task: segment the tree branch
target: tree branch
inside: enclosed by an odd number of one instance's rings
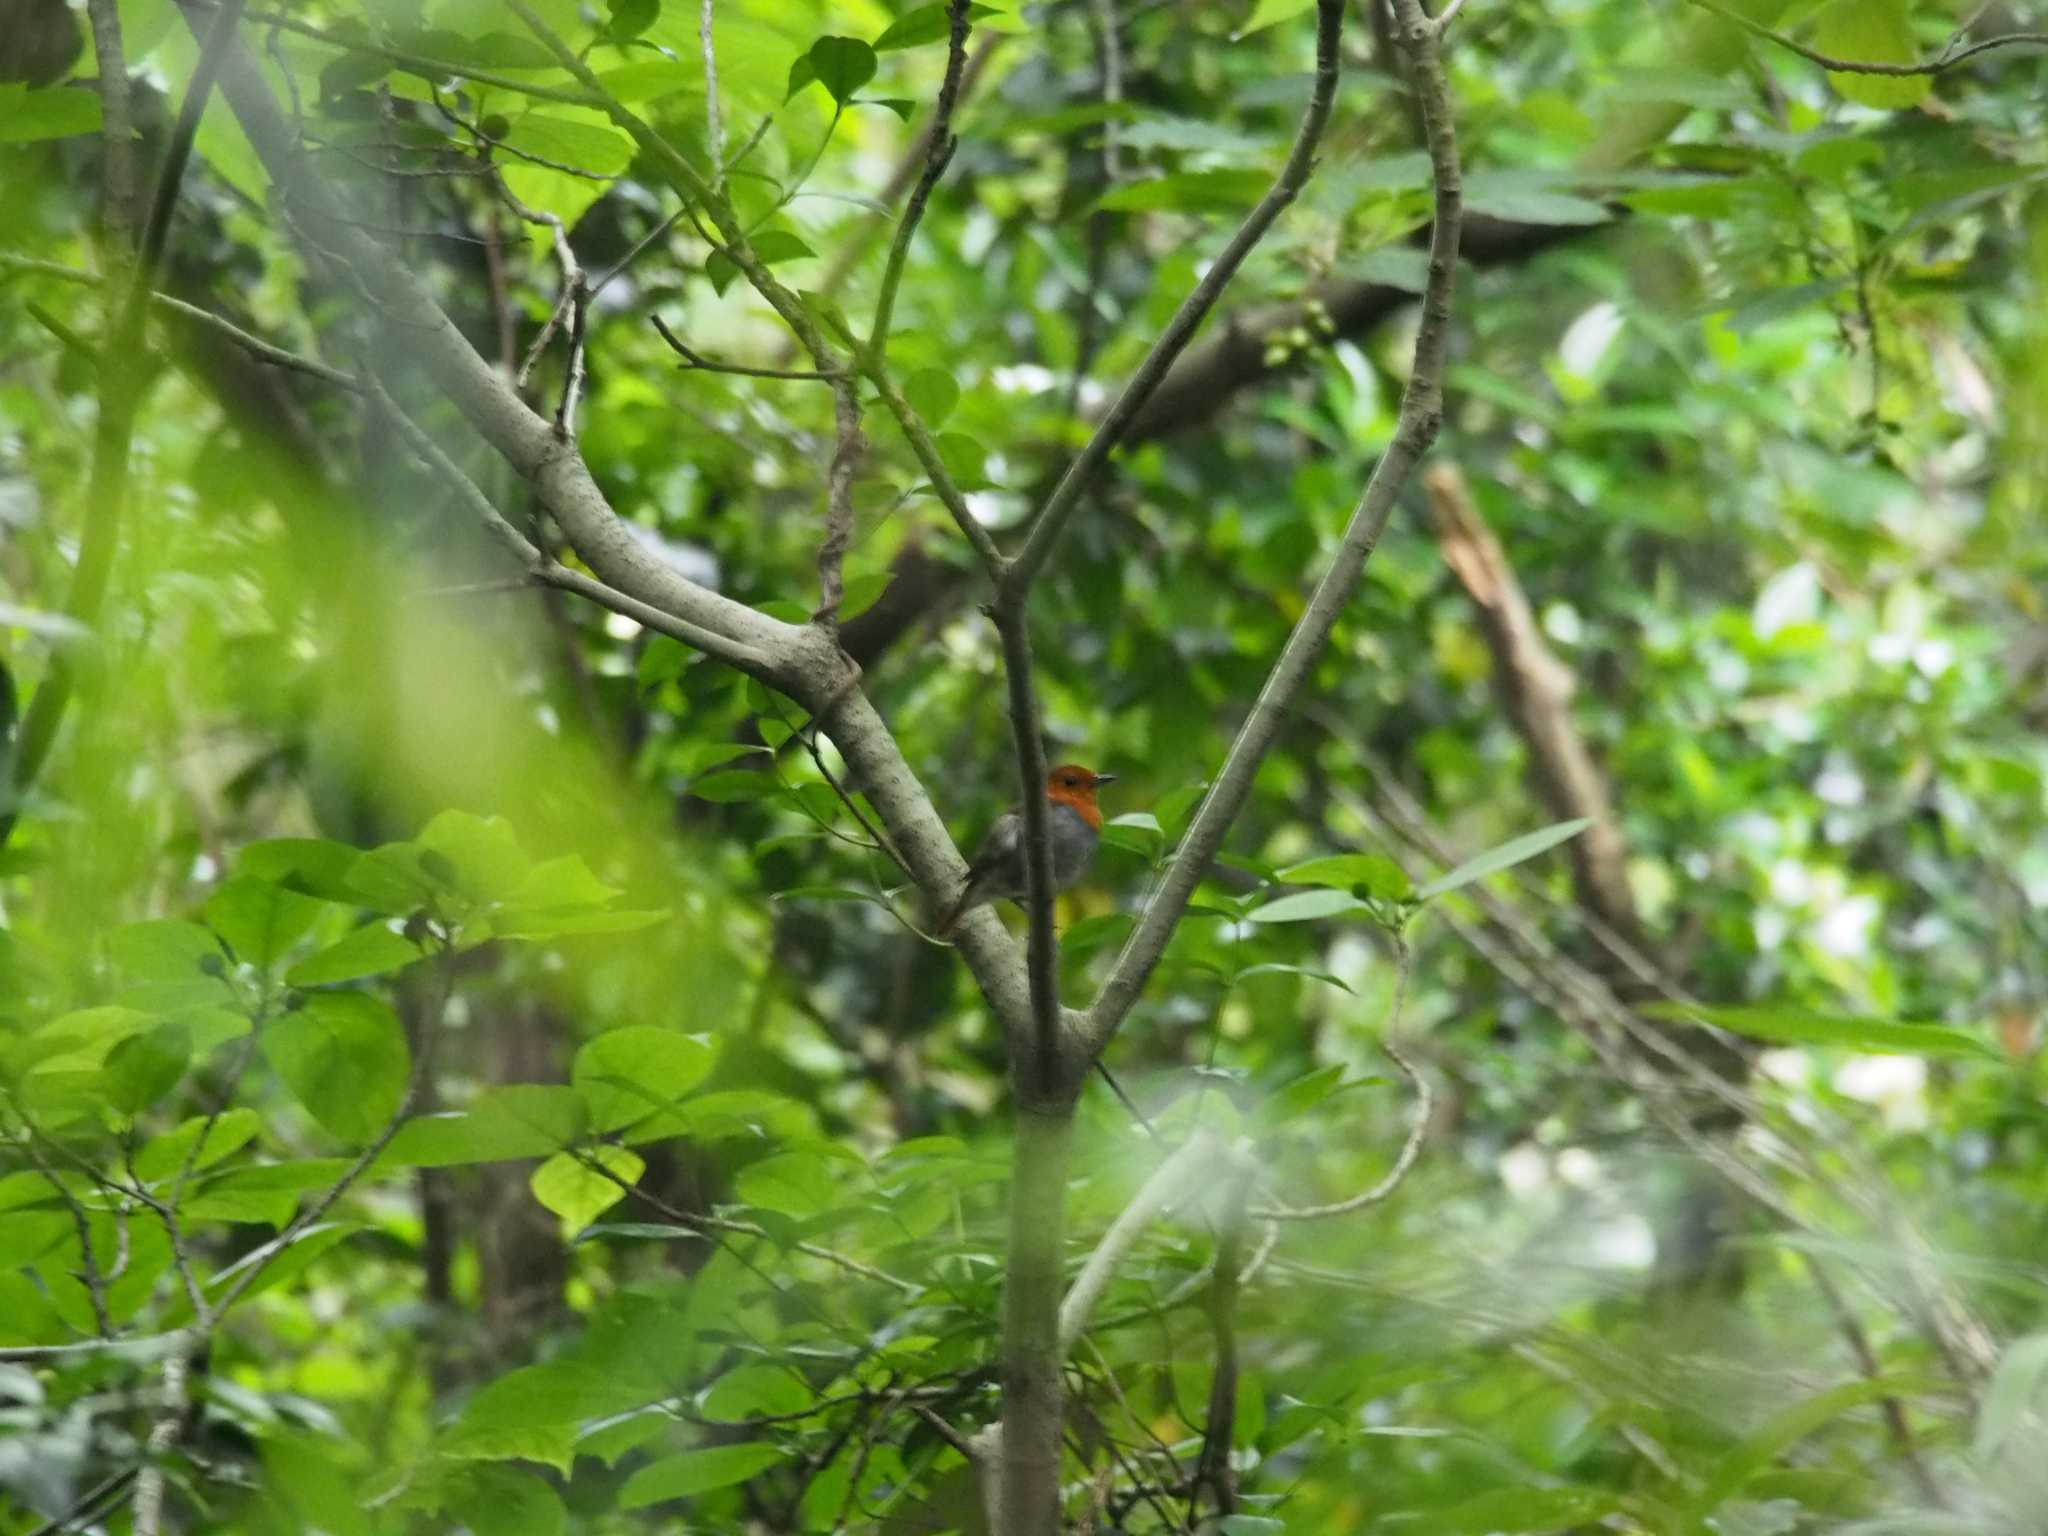
[[[385,332],[408,359],[416,359],[473,427],[522,476],[531,481],[540,500],[561,525],[572,546],[607,588],[756,654],[777,672],[801,641],[801,627],[782,623],[689,580],[648,553],[609,504],[574,446],[557,436],[552,423],[529,408],[501,375],[464,338],[404,262],[352,224],[333,189],[303,170],[294,137],[254,61],[240,45],[233,45],[222,70],[222,88],[271,179],[286,190],[296,219],[319,227],[319,238],[305,238],[315,255],[338,265],[369,299]]]
[[[1339,46],[1345,0],[1317,0],[1317,63],[1310,100],[1279,175],[1175,313],[1078,456],[1073,460],[1038,514],[1024,548],[1004,571],[998,604],[1019,604],[1044,566],[1079,501],[1096,474],[1127,433],[1133,420],[1188,344],[1241,265],[1304,186],[1313,170],[1315,151],[1330,115],[1340,71]]]
[[[1462,215],[1461,178],[1437,34],[1416,0],[1394,0],[1397,38],[1422,112],[1435,190],[1435,218],[1425,292],[1411,372],[1402,397],[1396,430],[1354,509],[1330,567],[1305,608],[1152,899],[1148,903],[1079,1032],[1077,1046],[1085,1061],[1096,1057],[1144,988],[1197,886],[1251,792],[1254,777],[1364,571],[1411,471],[1439,433],[1442,411],[1442,385]]]
[[[2013,46],[2048,48],[2048,32],[2017,32],[1989,38],[1958,49],[1954,42],[1934,59],[1908,63],[1883,63],[1847,60],[1821,53],[1714,0],[1689,0],[1694,5],[1831,72],[1888,77],[1935,76],[1982,53]]]
[[[877,300],[867,348],[878,365],[885,361],[895,301],[910,246],[931,195],[956,150],[958,141],[950,126],[960,97],[966,62],[966,41],[969,30],[969,0],[949,0],[947,14],[949,35],[948,58],[929,135],[925,165],[915,185],[891,246]]]
[[[1198,1127],[1193,1135],[1160,1164],[1098,1242],[1069,1289],[1059,1311],[1059,1347],[1062,1360],[1072,1353],[1107,1287],[1141,1237],[1159,1215],[1200,1188],[1230,1151],[1209,1127]]]

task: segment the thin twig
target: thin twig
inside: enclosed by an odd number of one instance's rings
[[[1307,182],[1314,168],[1315,152],[1331,114],[1340,70],[1339,45],[1344,9],[1343,0],[1318,0],[1317,65],[1310,100],[1280,174],[1182,303],[1040,510],[1024,548],[1003,574],[1003,597],[1018,602],[1043,568],[1085,490],[1123,438],[1135,418],[1247,258]]]
[[[2017,32],[1996,36],[1958,49],[1953,43],[1934,59],[1907,63],[1882,63],[1842,59],[1824,54],[1713,0],[1689,0],[1693,4],[1830,72],[1889,77],[1912,77],[1937,75],[1983,53],[2012,46],[2048,48],[2048,32]]]
[[[959,144],[950,126],[959,101],[966,62],[966,41],[969,31],[969,0],[949,0],[947,12],[949,38],[947,62],[931,129],[925,166],[913,189],[890,250],[878,296],[867,349],[877,365],[885,361],[894,306],[911,242],[931,196]]]
[[[1394,997],[1380,1047],[1396,1064],[1414,1092],[1414,1103],[1409,1130],[1393,1166],[1376,1184],[1344,1200],[1318,1206],[1294,1207],[1282,1205],[1254,1207],[1251,1213],[1256,1219],[1274,1221],[1314,1220],[1348,1214],[1385,1201],[1398,1189],[1416,1162],[1433,1116],[1433,1094],[1428,1082],[1394,1040],[1410,977],[1411,963],[1406,939],[1397,934]]]
[[[834,382],[844,377],[843,371],[830,373],[813,370],[793,370],[755,367],[721,362],[705,357],[682,342],[658,315],[649,315],[650,323],[665,343],[683,359],[683,367],[689,369],[767,379]]]

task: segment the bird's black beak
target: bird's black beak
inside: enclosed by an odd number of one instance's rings
[[[1093,783],[1098,786],[1116,781],[1118,775],[1112,774],[1104,774],[1098,773],[1093,776]]]

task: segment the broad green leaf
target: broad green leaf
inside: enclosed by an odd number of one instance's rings
[[[1818,51],[1833,58],[1864,64],[1904,64],[1918,61],[1919,51],[1905,0],[1835,0],[1816,18],[1814,44]],[[1881,109],[1902,109],[1917,105],[1932,87],[1932,75],[1884,76],[1832,71],[1826,78],[1843,97],[1858,104]]]
[[[1494,873],[1525,861],[1577,835],[1592,824],[1588,818],[1579,818],[1549,826],[1498,846],[1462,863],[1414,893],[1416,901],[1427,901]]]
[[[706,1419],[736,1421],[758,1416],[789,1414],[809,1407],[814,1393],[784,1366],[744,1365],[725,1373],[699,1397],[698,1410]]]
[[[400,1021],[390,1006],[365,992],[336,992],[311,995],[295,1010],[265,1025],[260,1035],[265,1057],[287,1087],[325,1129],[347,1143],[367,1142],[381,1132],[399,1105],[410,1070],[410,1055]]]
[[[943,368],[929,367],[916,370],[904,380],[903,395],[923,419],[928,428],[935,430],[950,416],[960,396],[960,387],[952,372]]]
[[[828,36],[817,39],[807,54],[815,78],[842,107],[876,74],[878,63],[874,49],[864,41],[842,36]]]
[[[767,229],[750,236],[750,243],[756,257],[765,265],[773,265],[782,262],[816,256],[815,252],[799,237],[791,231],[776,229]]]
[[[1347,891],[1321,889],[1290,894],[1262,904],[1246,914],[1246,921],[1264,924],[1306,921],[1369,910],[1365,904]]]
[[[1257,1106],[1249,1120],[1249,1126],[1256,1133],[1275,1129],[1307,1113],[1340,1090],[1346,1069],[1342,1064],[1334,1064],[1313,1071],[1293,1081]]]
[[[1591,1487],[1538,1487],[1499,1488],[1445,1507],[1439,1506],[1413,1516],[1399,1517],[1401,1524],[1442,1536],[1491,1536],[1495,1533],[1513,1532],[1523,1536],[1592,1527],[1624,1506],[1619,1495]]]
[[[736,1193],[748,1203],[802,1221],[828,1209],[837,1194],[825,1158],[813,1151],[803,1150],[778,1154],[749,1165],[739,1173],[735,1182]]]
[[[445,1508],[459,1519],[463,1528],[496,1536],[563,1536],[568,1528],[568,1512],[554,1488],[532,1472],[508,1466],[486,1464],[473,1467],[457,1495],[449,1500]],[[642,0],[651,7],[657,0]]]
[[[716,1061],[717,1049],[712,1038],[653,1026],[628,1026],[598,1035],[578,1050],[572,1069],[572,1081],[587,1106],[590,1127],[601,1133],[625,1127],[669,1106],[703,1081]]]
[[[354,905],[362,899],[350,880],[351,871],[362,856],[361,850],[336,842],[319,839],[274,839],[254,843],[243,849],[235,864],[237,872],[267,880],[284,888],[329,901]]]
[[[626,1148],[601,1144],[579,1153],[563,1152],[549,1158],[536,1169],[530,1179],[530,1190],[541,1205],[565,1220],[573,1229],[581,1229],[623,1198],[645,1169],[645,1160]]]
[[[466,1111],[414,1117],[402,1127],[378,1162],[380,1166],[434,1167],[549,1156],[576,1142],[585,1130],[587,1115],[583,1098],[569,1086],[528,1084],[495,1088],[480,1096]]]
[[[208,1116],[195,1116],[145,1144],[134,1158],[134,1173],[147,1182],[173,1177],[185,1166],[189,1156],[194,1170],[208,1168],[246,1145],[262,1128],[261,1118],[252,1108],[236,1107],[223,1111],[206,1130]],[[199,1144],[202,1130],[207,1131],[204,1147]]]
[[[1385,901],[1398,901],[1408,897],[1413,889],[1404,871],[1390,859],[1376,854],[1346,854],[1313,859],[1281,870],[1278,878],[1289,883],[1344,889]]]
[[[872,46],[877,53],[905,49],[950,40],[949,6],[943,3],[922,5],[904,13],[875,40]],[[967,9],[970,22],[998,14],[990,7],[972,3]]]
[[[423,855],[421,867],[476,901],[500,900],[518,888],[529,872],[529,863],[509,822],[497,817],[484,818],[466,812],[452,811],[437,815],[422,831],[416,842],[429,855],[439,855],[446,867]]]
[[[770,774],[746,770],[726,770],[710,774],[694,782],[689,789],[690,795],[715,803],[731,803],[778,797],[784,792],[781,783]]]
[[[892,572],[880,571],[846,577],[839,615],[842,621],[849,620],[870,608],[888,588],[893,578]]]
[[[1315,0],[1258,0],[1250,14],[1233,36],[1233,41],[1241,40],[1251,34],[1290,19],[1313,7]]]
[[[641,1469],[628,1479],[618,1495],[618,1509],[636,1509],[737,1484],[758,1474],[784,1459],[780,1448],[768,1443],[745,1443],[684,1452],[667,1457]]]
[[[321,901],[253,876],[236,876],[212,894],[202,909],[207,923],[239,960],[267,969],[308,932],[325,910]]]
[[[636,666],[636,680],[643,691],[657,687],[680,676],[689,660],[690,654],[679,641],[669,635],[654,635],[642,650]]]
[[[660,0],[608,0],[609,20],[606,30],[611,39],[630,40],[645,32],[659,17],[661,9]]]
[[[1271,178],[1256,170],[1231,168],[1185,172],[1127,183],[1107,193],[1097,204],[1102,209],[1116,211],[1166,211],[1205,213],[1240,211],[1256,203],[1267,191]]]
[[[192,1058],[192,1038],[188,1027],[174,1020],[120,1042],[108,1054],[104,1070],[106,1096],[117,1109],[132,1116],[153,1104],[170,1092],[183,1076]]]
[[[1730,1007],[1661,1003],[1644,1006],[1644,1013],[1676,1022],[1703,1022],[1749,1037],[1773,1042],[1833,1046],[1869,1054],[1960,1055],[2003,1062],[2004,1056],[1990,1040],[1946,1026],[1830,1015],[1796,1007]]]
[[[377,920],[356,929],[340,941],[298,962],[286,972],[286,981],[297,988],[326,985],[395,972],[421,958],[421,949],[402,933]]]
[[[81,87],[51,87],[32,89],[19,83],[0,84],[0,143],[16,143],[98,132],[102,123],[100,98],[95,90]],[[25,15],[17,24],[28,26]]]
[[[1594,225],[1611,221],[1613,214],[1599,202],[1558,191],[1552,187],[1512,173],[1476,173],[1467,179],[1466,202],[1473,211],[1508,221],[1556,225]]]
[[[123,976],[131,981],[170,984],[199,984],[206,995],[219,994],[224,955],[212,931],[197,923],[166,920],[129,924],[112,930],[106,937],[107,958]]]

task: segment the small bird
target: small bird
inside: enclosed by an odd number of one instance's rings
[[[1116,775],[1098,773],[1076,764],[1064,764],[1049,771],[1046,788],[1050,821],[1049,849],[1054,890],[1063,890],[1074,884],[1087,869],[1098,846],[1102,819],[1096,796],[1100,786],[1113,782]],[[964,890],[940,918],[934,932],[945,936],[965,911],[1000,899],[1023,900],[1028,892],[1022,807],[1012,807],[995,820],[971,861]]]

